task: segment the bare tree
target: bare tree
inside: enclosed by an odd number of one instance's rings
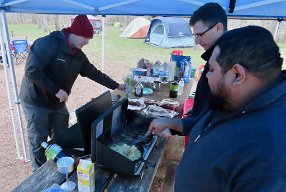
[[[45,32],[48,32],[49,31],[48,26],[48,22],[47,15],[42,15],[39,17],[38,24],[39,28]]]
[[[59,19],[59,15],[55,15],[55,27],[56,31],[59,31],[61,29]]]

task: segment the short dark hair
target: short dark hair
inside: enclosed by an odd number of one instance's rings
[[[261,79],[270,80],[272,75],[274,76],[278,74],[281,70],[283,60],[280,55],[279,48],[275,42],[272,35],[270,31],[262,27],[256,26],[248,26],[229,31],[219,38],[215,44],[220,50],[220,52],[216,59],[222,69],[222,73],[226,73],[227,71],[231,69],[234,64],[240,64],[250,73],[256,77]]]
[[[226,13],[222,7],[217,3],[209,2],[211,3],[207,3],[200,7],[195,11],[191,17],[189,22],[190,26],[194,26],[198,21],[202,21],[202,22],[210,27],[211,26],[217,23],[222,23],[224,27],[224,31],[227,31],[227,18]]]

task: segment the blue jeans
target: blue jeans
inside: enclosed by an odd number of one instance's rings
[[[45,149],[41,145],[42,142],[47,141],[48,136],[54,139],[55,143],[57,141],[57,137],[61,132],[66,130],[68,127],[69,114],[66,106],[56,109],[41,107],[30,104],[31,103],[22,102],[22,105],[25,116],[27,122],[27,126],[28,138],[30,149],[30,155],[32,166],[32,170],[34,171],[46,162],[46,158],[44,153]]]

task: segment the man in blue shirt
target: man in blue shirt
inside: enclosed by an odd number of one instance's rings
[[[199,119],[195,122],[190,122],[186,119],[179,122],[169,120],[168,128],[181,132],[185,135],[190,135],[190,139],[176,173],[175,186],[175,191],[180,192],[188,191],[195,192],[236,192],[265,191],[278,192],[285,191],[286,185],[286,117],[286,74],[281,69],[283,60],[280,56],[279,49],[269,31],[261,27],[249,26],[227,32],[216,42],[215,47],[209,62],[210,71],[206,74],[211,93],[208,110],[201,114]],[[159,120],[153,120],[149,127],[149,131],[158,134],[165,130],[167,126],[161,124]]]

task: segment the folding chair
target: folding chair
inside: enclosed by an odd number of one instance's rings
[[[18,62],[18,61],[22,62],[27,59],[28,53],[28,45],[27,40],[14,40],[13,39],[12,44],[14,48],[13,53],[13,61]]]

